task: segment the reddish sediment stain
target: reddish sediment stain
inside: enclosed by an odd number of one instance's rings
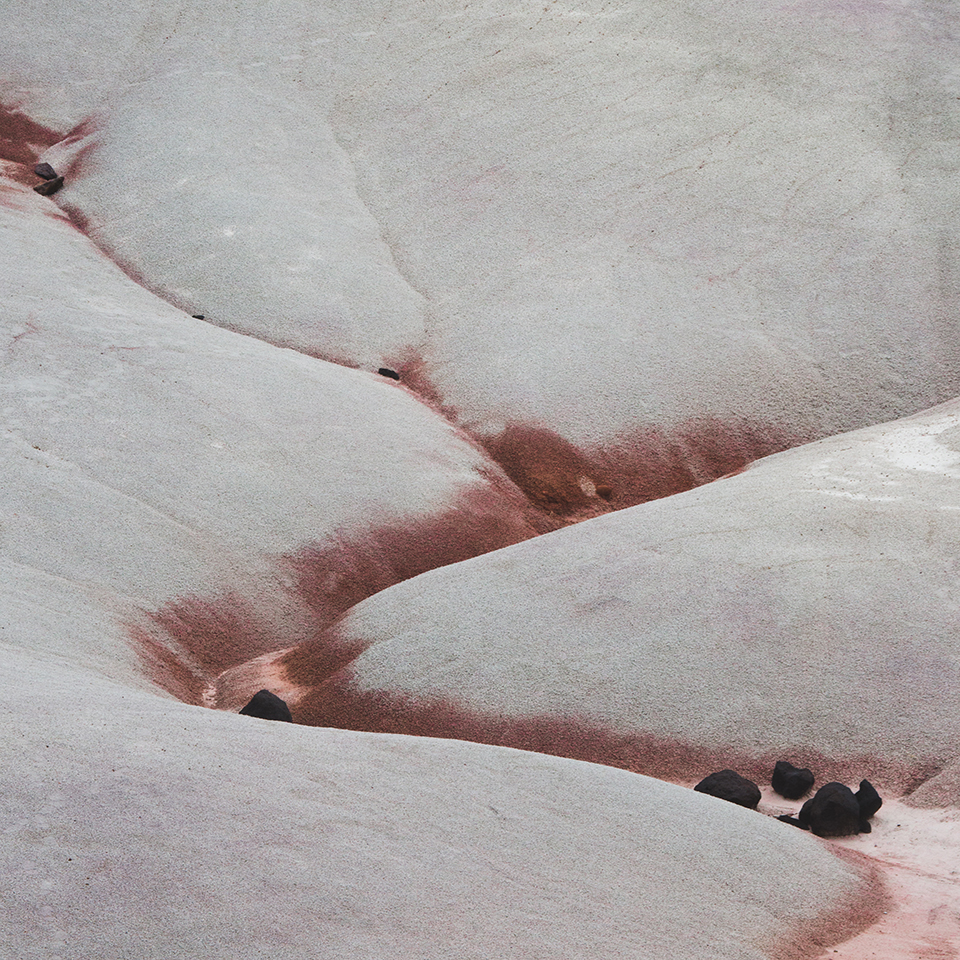
[[[432,380],[429,373],[430,364],[425,357],[419,354],[408,353],[395,367],[401,383],[422,401],[452,424],[457,423],[460,419],[456,409],[446,404],[441,393]]]
[[[861,879],[859,889],[851,890],[845,898],[813,920],[793,924],[773,941],[764,945],[764,952],[773,960],[814,960],[823,956],[825,951],[856,936],[880,921],[885,913],[893,907],[893,901],[881,870],[876,863],[867,856],[820,840]]]
[[[99,237],[99,222],[70,200],[70,195],[68,191],[58,195],[56,203],[62,213],[76,229],[90,240],[133,282],[179,308],[187,310],[189,305],[179,303],[150,281],[137,265],[121,256]],[[57,165],[57,172],[63,176],[67,185],[81,179],[88,174],[95,161],[96,142],[92,139],[87,143],[69,153],[70,161]],[[96,133],[100,126],[100,118],[89,117],[65,133],[54,135],[52,142],[44,143],[45,148],[56,144],[67,149]]]
[[[162,642],[158,641],[149,631],[138,625],[133,625],[130,629],[131,644],[138,655],[144,673],[154,684],[183,702],[194,705],[200,704],[206,684],[204,676],[195,668],[187,664],[182,652],[175,652]]]
[[[471,558],[536,536],[535,516],[520,494],[507,488],[502,492],[495,487],[479,487],[462,493],[455,507],[405,524],[386,525],[363,536],[343,538],[331,544],[306,547],[292,555],[276,558],[277,576],[264,586],[263,596],[254,604],[234,589],[212,598],[188,596],[175,599],[146,616],[146,622],[132,627],[131,634],[149,675],[172,694],[196,702],[186,675],[200,674],[205,685],[224,671],[267,653],[296,645],[295,660],[311,683],[334,672],[362,652],[363,646],[331,640],[324,631],[349,608],[377,592],[432,569]],[[182,669],[175,668],[173,661],[181,661]]]
[[[706,417],[680,424],[673,429],[641,428],[603,448],[580,449],[545,427],[511,425],[498,435],[481,440],[485,449],[538,508],[553,516],[578,519],[584,509],[621,509],[683,492],[712,481],[739,473],[754,461],[813,439],[769,425],[729,422]]]
[[[941,764],[902,765],[869,756],[829,758],[813,750],[790,747],[776,753],[751,755],[726,747],[708,747],[648,733],[625,733],[577,718],[486,715],[446,699],[425,699],[382,691],[362,691],[350,665],[337,670],[337,663],[345,657],[358,654],[360,644],[351,645],[338,638],[335,626],[311,648],[290,650],[273,665],[303,692],[292,704],[293,722],[322,727],[467,741],[601,764],[690,786],[712,772],[730,767],[760,783],[769,783],[775,761],[782,758],[815,770],[818,785],[835,779],[854,785],[865,776],[883,791],[908,789],[936,773]],[[855,936],[878,921],[891,902],[881,872],[869,858],[836,846],[829,847],[861,877],[861,883],[834,907],[809,920],[791,925],[762,948],[773,960],[807,960],[820,956],[825,949]]]
[[[306,548],[287,561],[295,573],[298,592],[314,612],[318,622],[329,624],[352,606],[375,593],[430,570],[475,557],[536,536],[535,517],[530,514],[521,498],[504,510],[505,497],[493,491],[479,490],[470,493],[457,508],[427,519],[381,527],[365,539],[355,538],[315,548]]]
[[[603,512],[613,495],[614,484],[608,472],[555,432],[544,427],[511,425],[500,434],[482,441],[487,452],[500,466],[536,507],[551,515],[566,517],[594,507]]]
[[[349,609],[379,591],[436,568],[466,560],[603,512],[679,492],[736,470],[758,457],[789,446],[792,439],[771,431],[726,428],[711,421],[684,435],[684,441],[668,441],[661,433],[647,432],[641,440],[601,454],[587,455],[546,428],[512,427],[486,446],[514,483],[510,484],[496,471],[488,471],[487,485],[465,493],[456,507],[425,519],[383,526],[370,533],[311,546],[276,560],[283,579],[290,581],[290,596],[307,610],[306,620],[297,631],[246,601],[240,592],[227,590],[217,598],[183,597],[150,614],[150,635],[212,682],[225,671],[270,652],[291,648],[282,661],[293,686],[314,687],[353,660],[366,646],[332,641],[328,628]],[[151,647],[141,644],[151,662],[150,675],[168,678],[159,684],[177,696],[185,683]],[[564,756],[578,738],[560,737],[567,746],[557,748]]]
[[[309,686],[291,708],[295,722],[307,725],[468,741],[570,758],[618,768],[672,782],[693,784],[714,771],[730,768],[759,783],[769,783],[776,760],[784,759],[813,771],[819,785],[834,780],[855,785],[865,777],[882,791],[903,795],[943,769],[943,760],[906,763],[869,755],[827,756],[811,748],[786,744],[782,750],[752,753],[723,745],[709,746],[647,732],[622,732],[592,721],[571,716],[508,716],[501,712],[486,714],[446,698],[422,698],[380,690],[363,690],[351,665],[312,686],[306,672],[298,672],[293,650],[281,661],[292,681]],[[335,627],[330,642],[337,643]]]
[[[163,650],[164,655],[185,664],[195,664],[204,682],[221,671],[275,649],[283,634],[281,625],[270,621],[239,596],[228,594],[221,598],[209,599],[186,597],[172,601],[148,615],[154,637],[152,645],[144,645],[144,657],[158,660],[156,651]],[[151,635],[141,628],[135,634],[135,639],[143,645],[142,637]],[[168,691],[177,695],[175,690],[165,686]]]
[[[88,143],[79,150],[75,151],[71,157],[69,164],[57,171],[67,179],[74,179],[83,175],[84,169],[88,164],[94,148],[94,143]],[[91,117],[86,119],[67,132],[60,141],[61,146],[68,147],[94,134],[98,128],[98,122],[95,118]]]
[[[669,431],[656,428],[640,429],[631,436],[611,444],[608,449],[594,455],[605,469],[617,478],[614,506],[637,504],[683,492],[712,481],[739,473],[754,461],[815,439],[774,425],[735,420],[727,421],[711,417],[702,417],[679,424]]]
[[[497,434],[472,435],[463,427],[456,428],[478,445],[496,462],[542,514],[550,529],[597,515],[680,493],[717,479],[736,475],[757,459],[818,439],[818,435],[790,430],[775,424],[706,415],[687,419],[670,427],[638,425],[601,444],[578,447],[544,424],[510,423]],[[431,363],[424,355],[411,355],[395,365],[401,384],[453,425],[463,422],[461,411],[445,402],[430,374]]]
[[[40,153],[57,143],[63,138],[63,134],[37,123],[16,109],[0,105],[0,159],[32,167]],[[39,182],[30,169],[31,182]]]

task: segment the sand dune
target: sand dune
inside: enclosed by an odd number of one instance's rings
[[[959,943],[956,583],[960,402],[957,12],[931,0],[853,4],[745,2],[356,2],[63,5],[15,0],[0,15],[0,670],[5,706],[2,860],[9,887],[0,950],[5,957],[340,957],[949,958]],[[780,757],[810,764],[820,780],[871,778],[885,798],[871,833],[828,843],[772,818],[797,808],[770,793],[769,770]],[[758,813],[689,790],[707,772],[734,765],[765,788]],[[288,699],[298,726],[233,715],[261,685]],[[33,193],[41,158],[66,179],[55,195]]]

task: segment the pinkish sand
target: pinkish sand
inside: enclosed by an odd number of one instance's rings
[[[960,811],[953,809],[918,810],[898,801],[885,801],[884,806],[873,820],[873,833],[835,842],[843,848],[863,853],[879,867],[888,886],[890,905],[879,921],[860,934],[828,951],[824,956],[844,960],[951,960],[960,956]]]
[[[884,805],[871,821],[872,832],[854,837],[824,841],[836,848],[860,855],[878,870],[886,887],[887,903],[877,922],[855,936],[830,948],[821,955],[826,960],[953,960],[960,955],[960,809],[917,809],[898,799],[884,798]],[[796,811],[801,803],[784,800],[767,787],[762,789],[761,812],[775,816]]]

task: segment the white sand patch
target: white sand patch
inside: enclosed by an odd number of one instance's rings
[[[960,418],[951,418],[935,424],[911,423],[904,424],[890,439],[886,452],[891,461],[901,468],[906,469],[939,473],[954,478],[960,477],[960,470],[956,469],[960,461],[960,452],[937,441],[942,433],[960,426]]]

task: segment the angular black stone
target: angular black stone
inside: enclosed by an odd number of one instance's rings
[[[860,787],[855,796],[860,808],[860,815],[865,820],[873,816],[878,812],[882,805],[882,800],[878,792],[869,781],[864,779],[860,783]]]
[[[799,819],[789,815],[781,815],[777,817],[778,821],[790,824],[804,830],[809,830],[809,827],[804,825]]]
[[[397,372],[389,368],[381,367],[378,371],[379,375],[395,380],[399,381],[400,377]]]
[[[205,315],[192,315],[193,318],[196,319],[204,320],[205,319]]]
[[[52,166],[49,163],[43,162],[35,165],[34,170],[34,174],[46,180],[50,180],[55,179],[58,175]]]
[[[292,722],[292,716],[286,702],[266,689],[262,689],[252,697],[245,707],[240,710],[239,714],[270,720]]]
[[[795,768],[790,762],[781,760],[776,762],[771,782],[773,789],[780,795],[791,800],[798,800],[811,789],[815,781],[813,773],[808,768]]]
[[[851,790],[844,785],[837,782],[831,782],[821,787],[814,796],[803,804],[799,814],[799,823],[821,837],[838,837],[856,834],[861,831],[862,820],[859,803]]]
[[[61,189],[64,183],[64,177],[58,176],[33,187],[34,191],[44,196],[49,196]]]
[[[761,791],[755,783],[743,777],[732,770],[727,769],[709,775],[694,787],[695,791],[703,793],[755,810],[761,798]]]

